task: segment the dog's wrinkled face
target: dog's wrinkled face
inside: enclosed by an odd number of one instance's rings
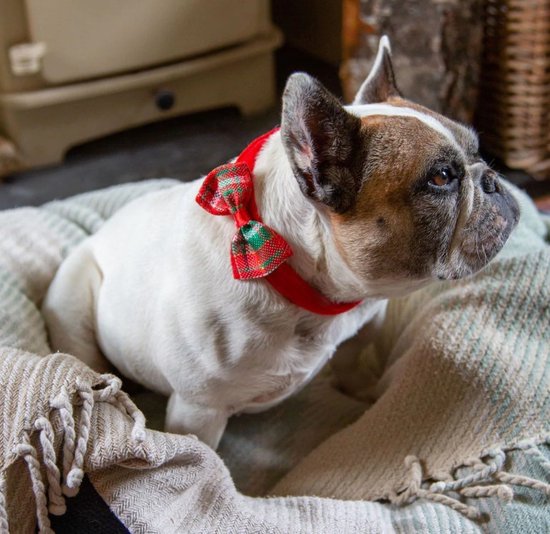
[[[315,80],[304,74],[294,75],[289,81],[284,95],[282,134],[289,160],[303,192],[327,213],[339,251],[352,270],[363,280],[369,293],[390,296],[412,290],[433,279],[456,279],[473,273],[484,267],[501,249],[518,220],[519,209],[515,200],[499,181],[498,177],[479,156],[477,136],[472,130],[400,97],[395,85],[387,41],[383,39],[372,71],[360,90],[352,106],[343,107]]]

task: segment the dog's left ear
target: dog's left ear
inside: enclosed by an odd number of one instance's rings
[[[397,87],[391,59],[391,48],[389,39],[385,34],[380,40],[376,57],[370,72],[368,76],[359,89],[353,101],[353,105],[369,104],[383,102],[392,96],[401,96],[400,92]]]
[[[295,73],[288,80],[283,96],[283,106],[281,128],[282,140],[294,174],[304,195],[327,206],[337,213],[343,213],[353,206],[360,186],[361,174],[352,168],[360,142],[360,119],[348,113],[336,98],[315,79],[304,73]]]

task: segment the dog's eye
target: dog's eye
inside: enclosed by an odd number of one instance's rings
[[[451,183],[456,177],[455,173],[449,166],[440,170],[433,174],[429,181],[433,185],[439,187],[443,187]]]

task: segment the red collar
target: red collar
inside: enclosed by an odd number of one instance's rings
[[[292,303],[311,312],[322,315],[335,315],[346,312],[357,306],[361,301],[345,303],[338,303],[332,302],[307,282],[285,261],[271,273],[263,277],[275,290]],[[252,141],[238,157],[234,163],[247,165],[253,175],[256,159],[266,142],[280,128],[276,128]],[[253,219],[262,223],[262,219],[258,211],[255,195],[251,194],[248,203],[248,211]],[[197,202],[202,205],[199,192]]]

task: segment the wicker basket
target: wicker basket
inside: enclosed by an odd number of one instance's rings
[[[485,15],[484,48],[481,71],[479,104],[477,114],[477,127],[481,131],[483,145],[488,152],[500,158],[511,168],[525,170],[537,178],[550,179],[550,0],[485,0]]]

